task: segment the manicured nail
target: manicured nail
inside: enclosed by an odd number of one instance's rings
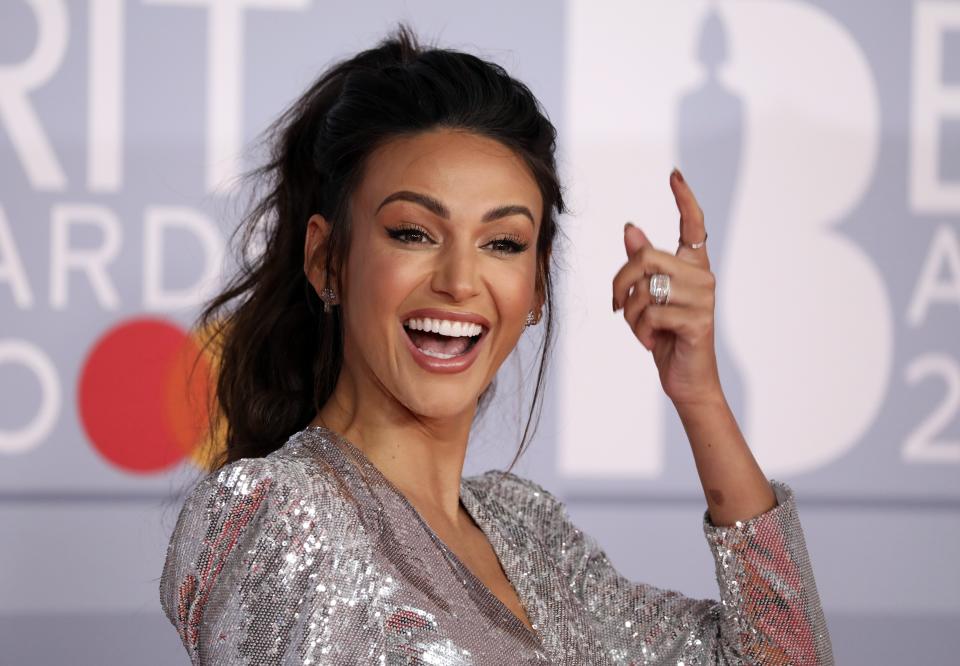
[[[685,182],[682,174],[678,168],[674,167],[673,172],[677,177],[678,181],[682,183]]]
[[[624,232],[626,232],[627,228],[630,227],[634,226],[631,221],[627,221],[624,225]]]

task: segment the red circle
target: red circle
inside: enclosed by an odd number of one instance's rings
[[[197,386],[205,386],[209,377],[207,364],[202,358],[195,376],[187,376],[183,370],[191,365],[185,360],[197,358],[199,350],[194,340],[177,326],[159,318],[137,318],[111,328],[91,349],[83,364],[78,383],[78,406],[83,427],[95,450],[116,467],[133,473],[152,473],[177,465],[198,441],[205,411],[195,400]]]

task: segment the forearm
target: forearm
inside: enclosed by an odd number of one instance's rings
[[[772,487],[753,456],[725,399],[720,395],[715,401],[694,405],[677,405],[677,410],[691,446],[698,474],[702,484],[711,520],[718,526],[732,525],[739,520],[746,520],[773,508],[777,502]]]

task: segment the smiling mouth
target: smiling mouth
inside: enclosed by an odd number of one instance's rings
[[[464,355],[471,350],[485,333],[485,330],[474,336],[455,336],[438,333],[412,329],[404,325],[404,330],[411,341],[421,352],[430,357],[441,359],[449,359]]]

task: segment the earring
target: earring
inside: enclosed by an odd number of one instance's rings
[[[534,325],[538,323],[539,319],[535,314],[534,310],[531,310],[528,314],[526,318],[525,325],[528,326]]]
[[[324,304],[324,312],[327,313],[331,312],[332,308],[331,306],[336,303],[336,293],[329,287],[325,287],[321,290],[320,297]]]

